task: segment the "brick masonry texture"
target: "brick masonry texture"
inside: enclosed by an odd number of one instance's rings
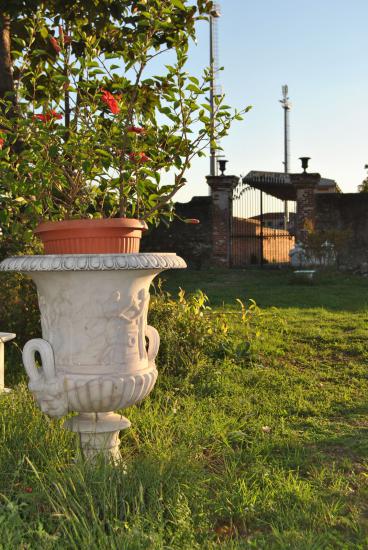
[[[343,232],[346,236],[346,242],[342,250],[339,254],[339,267],[343,270],[358,272],[366,275],[368,272],[368,193],[356,193],[346,194],[335,193],[331,194],[317,194],[315,198],[316,202],[316,230],[337,230]]]
[[[179,218],[192,218],[200,220],[200,224],[196,225],[191,224],[187,224],[177,218],[167,227],[162,222],[158,228],[153,228],[143,236],[140,250],[143,252],[176,252],[179,256],[183,257],[189,266],[195,269],[200,269],[209,265],[211,261],[212,251],[212,204],[211,197],[194,197],[189,203],[176,203],[175,207],[176,213]]]
[[[230,241],[231,237],[232,201],[233,188],[238,184],[238,176],[225,176],[207,176],[207,184],[211,187],[212,193],[212,264],[224,267],[229,267],[231,259]]]
[[[303,241],[307,233],[305,227],[305,223],[308,221],[315,222],[315,192],[314,187],[308,187],[304,188],[300,187],[297,191],[297,206],[296,229],[297,241]]]

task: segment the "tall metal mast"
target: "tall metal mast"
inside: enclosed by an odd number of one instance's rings
[[[219,69],[218,52],[218,19],[220,16],[220,7],[219,3],[215,3],[212,11],[210,15],[210,74],[211,78],[210,83],[210,110],[211,126],[210,141],[211,139],[210,148],[210,175],[214,177],[217,173],[216,158],[216,150],[213,146],[213,142],[215,134],[215,124],[214,120],[215,116],[215,97],[219,92],[219,87],[217,82]]]
[[[282,89],[283,98],[280,102],[284,111],[284,172],[287,173],[289,172],[290,163],[289,152],[290,147],[289,138],[290,125],[289,116],[289,112],[291,108],[291,104],[289,100],[288,93],[288,86],[283,84]]]
[[[290,164],[290,139],[289,141],[290,127],[289,112],[291,108],[291,104],[288,95],[288,86],[283,84],[282,89],[283,98],[280,102],[284,111],[284,172],[289,174]],[[288,226],[288,220],[289,216],[288,209],[288,204],[286,200],[284,203],[284,229],[287,230]]]

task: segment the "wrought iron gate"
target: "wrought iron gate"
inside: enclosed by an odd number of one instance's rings
[[[243,267],[251,265],[263,266],[267,264],[289,264],[289,251],[293,248],[295,241],[296,213],[296,202],[291,200],[282,200],[276,196],[277,191],[272,195],[260,189],[248,185],[241,180],[233,193],[233,207],[230,250],[232,267]]]

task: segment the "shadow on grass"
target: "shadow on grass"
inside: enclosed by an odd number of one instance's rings
[[[267,448],[267,456],[270,461],[279,466],[293,470],[298,470],[303,475],[310,475],[311,469],[324,470],[332,474],[334,468],[343,471],[347,471],[354,475],[360,474],[362,470],[367,471],[366,465],[368,454],[368,427],[358,427],[352,427],[350,432],[339,435],[317,435],[314,441],[289,442],[285,445],[281,444],[269,445]]]

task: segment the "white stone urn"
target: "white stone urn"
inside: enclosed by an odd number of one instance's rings
[[[146,324],[149,301],[149,286],[155,276],[165,269],[186,267],[184,260],[174,254],[141,253],[137,254],[100,254],[23,256],[6,259],[0,265],[0,270],[22,272],[31,277],[36,284],[41,315],[42,337],[28,341],[23,350],[23,362],[30,380],[29,387],[42,411],[53,417],[61,417],[71,412],[80,413],[67,419],[63,426],[80,435],[81,446],[84,456],[93,458],[101,452],[115,460],[119,459],[119,431],[130,426],[130,420],[112,411],[126,408],[139,402],[150,393],[157,379],[155,360],[159,347],[159,335],[156,329]],[[37,366],[35,353],[41,358],[41,366]]]

